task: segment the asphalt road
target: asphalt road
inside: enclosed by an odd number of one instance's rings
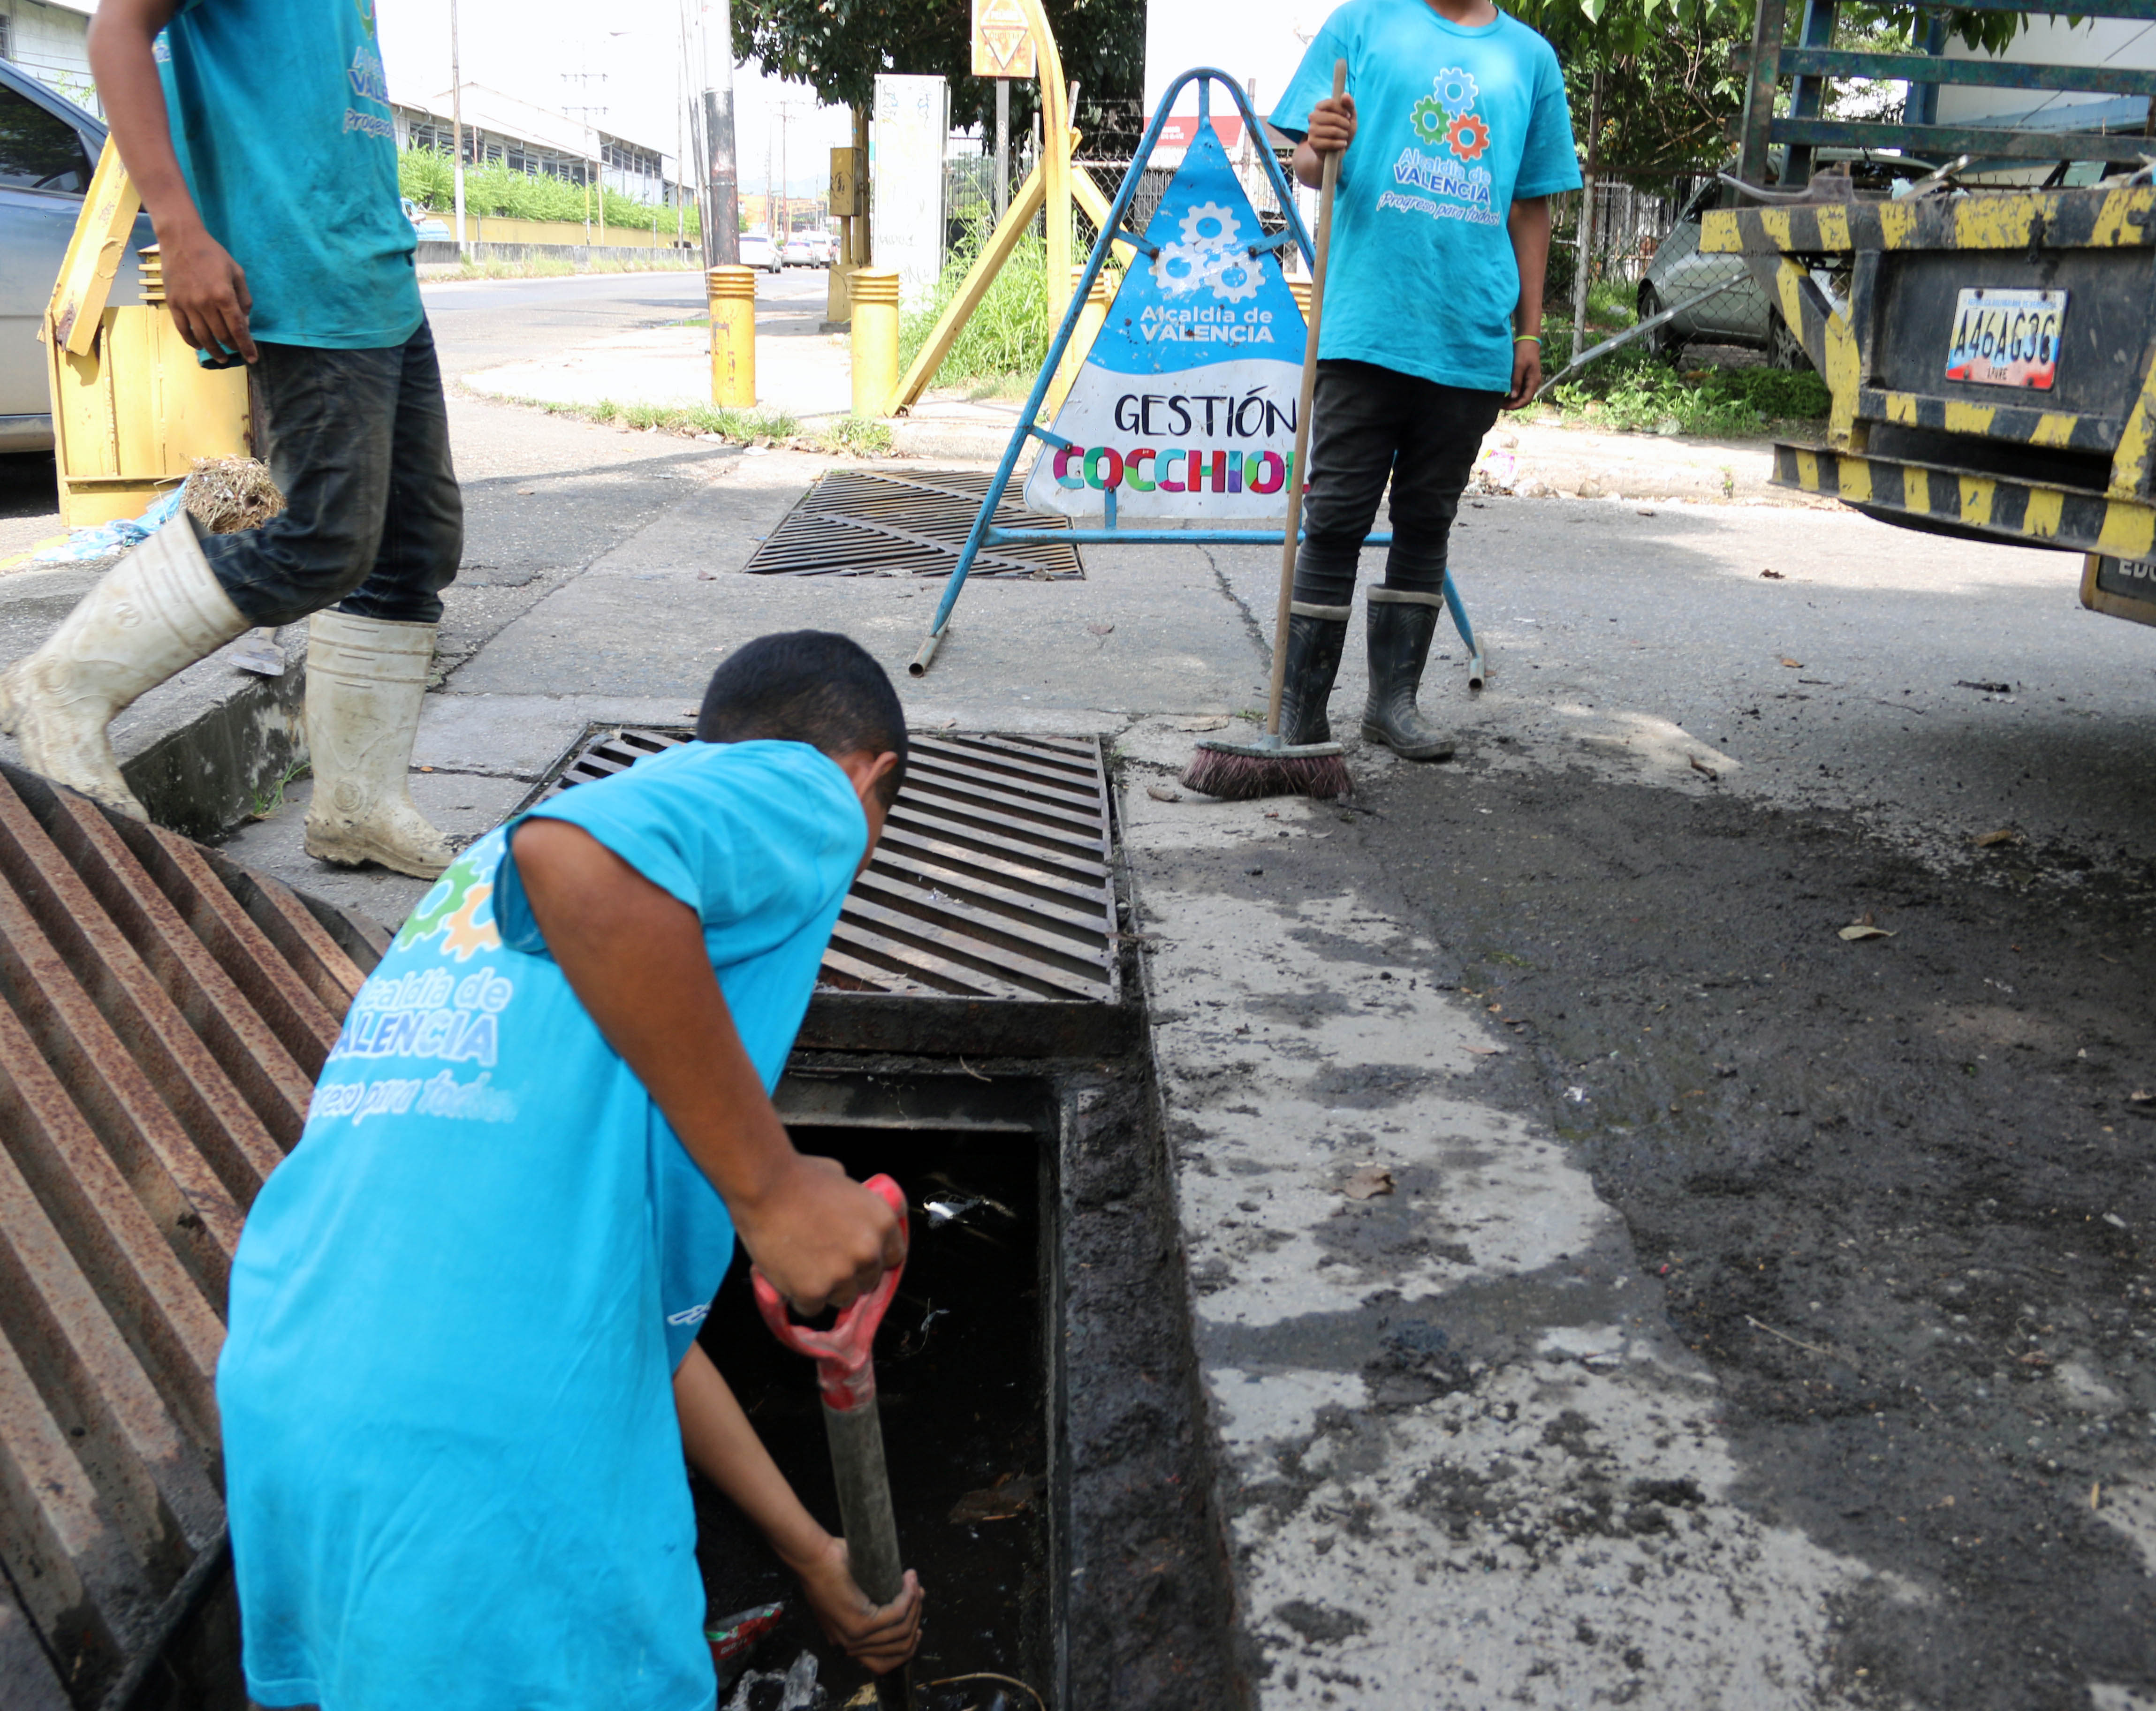
[[[701,317],[706,313],[703,275],[695,271],[599,275],[554,279],[440,282],[424,286],[423,294],[447,377],[536,356],[618,332]],[[759,278],[759,325],[775,330],[811,330],[820,318],[828,284],[821,269],[790,270]]]

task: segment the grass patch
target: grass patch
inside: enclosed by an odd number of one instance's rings
[[[1022,236],[955,341],[930,383],[969,387],[973,397],[1023,395],[1045,360],[1050,336],[1047,310],[1045,237],[1031,230]],[[901,371],[911,366],[947,305],[957,295],[968,271],[989,234],[986,222],[975,220],[963,243],[955,248],[933,290],[918,309],[904,315],[900,329]]]
[[[1829,414],[1830,391],[1815,373],[1760,366],[1679,371],[1636,351],[1624,351],[1592,366],[1576,379],[1556,388],[1550,397],[1561,419],[1614,431],[1716,438],[1750,438],[1773,433],[1779,424],[1816,421]]]
[[[677,228],[677,211],[670,207],[642,202],[612,190],[578,184],[567,179],[518,171],[501,161],[468,165],[464,174],[467,213],[556,223],[578,223],[599,218],[598,195],[603,194],[605,225],[612,228],[672,233]],[[447,151],[407,147],[398,151],[400,193],[433,211],[445,212],[454,208],[454,166]],[[701,228],[695,207],[680,210],[686,236],[700,235]]]
[[[850,417],[812,432],[805,430],[798,418],[784,412],[723,408],[709,405],[672,406],[601,400],[588,405],[478,394],[562,416],[632,431],[654,431],[689,438],[711,437],[730,443],[778,445],[838,456],[879,457],[892,454],[894,442],[889,426],[871,418]]]

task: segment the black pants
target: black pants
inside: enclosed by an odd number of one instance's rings
[[[1505,395],[1445,386],[1357,360],[1325,360],[1318,363],[1303,515],[1305,535],[1298,555],[1294,594],[1297,602],[1337,607],[1352,603],[1359,553],[1390,479],[1393,542],[1386,564],[1386,587],[1433,594],[1440,589],[1447,560],[1449,533],[1481,443],[1497,418]]]
[[[257,435],[287,509],[257,529],[205,538],[203,549],[222,587],[244,616],[258,626],[294,622],[332,604],[355,616],[398,622],[438,622],[444,609],[439,592],[454,580],[460,562],[463,534],[461,497],[451,464],[444,400],[431,330],[424,320],[403,346],[347,351],[264,343],[250,377]]]

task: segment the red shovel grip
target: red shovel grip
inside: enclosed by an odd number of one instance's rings
[[[792,1322],[787,1304],[759,1269],[752,1272],[752,1288],[762,1317],[783,1345],[815,1360],[824,1405],[834,1411],[847,1412],[873,1401],[876,1391],[871,1349],[874,1337],[898,1285],[904,1268],[902,1263],[886,1270],[875,1288],[844,1309],[830,1330],[819,1331]],[[890,1204],[899,1217],[902,1235],[907,1231],[907,1208],[905,1193],[889,1175],[877,1175],[863,1185]]]

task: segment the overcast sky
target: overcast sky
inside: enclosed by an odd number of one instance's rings
[[[589,115],[592,125],[675,157],[679,146],[682,49],[680,0],[613,0],[599,8],[585,0],[456,0],[462,76],[538,105],[569,112],[584,105],[608,110]],[[757,192],[777,171],[781,110],[786,114],[785,158],[788,193],[807,194],[828,181],[828,150],[850,141],[850,117],[843,108],[820,108],[808,88],[764,76],[753,60],[735,70],[737,156],[744,190]],[[424,101],[450,89],[449,6],[444,0],[377,0],[380,33],[392,100]],[[692,59],[691,84],[701,88],[701,62]]]

